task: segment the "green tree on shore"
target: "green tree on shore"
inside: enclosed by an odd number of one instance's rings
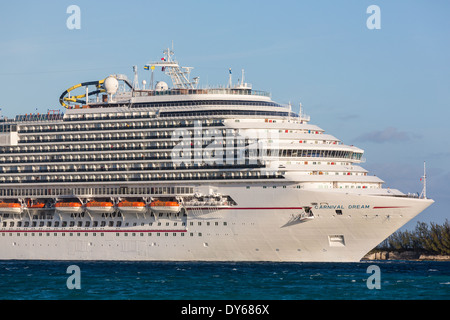
[[[406,251],[410,251],[425,252],[431,254],[450,255],[450,225],[447,219],[443,225],[432,223],[428,224],[423,222],[418,222],[414,231],[397,231],[390,236],[377,246],[376,249],[381,250]]]

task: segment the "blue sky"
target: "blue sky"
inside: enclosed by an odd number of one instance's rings
[[[65,89],[80,82],[102,79],[110,74],[123,73],[132,78],[132,65],[138,65],[140,80],[150,78],[143,68],[144,63],[162,58],[162,50],[173,42],[176,57],[182,65],[195,67],[192,76],[200,76],[200,85],[226,85],[228,78],[228,69],[232,67],[235,81],[240,75],[240,70],[245,69],[246,79],[254,88],[271,92],[273,99],[281,103],[291,102],[297,109],[300,102],[312,121],[347,144],[355,145],[365,150],[365,168],[386,181],[387,186],[407,192],[421,192],[420,178],[425,160],[428,168],[428,196],[437,202],[405,227],[413,228],[418,221],[443,223],[450,215],[450,127],[447,122],[450,117],[450,2],[444,0],[426,1],[367,1],[363,0],[271,1],[230,0],[226,1],[102,1],[1,1],[0,8],[0,105],[4,116],[59,109],[58,98]],[[66,25],[68,5],[77,4],[81,10],[81,30],[69,30]],[[370,16],[365,9],[374,4],[381,9],[381,30],[369,30],[365,23]]]

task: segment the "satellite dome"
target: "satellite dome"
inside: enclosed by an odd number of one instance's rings
[[[115,77],[111,76],[110,76],[106,78],[103,85],[107,93],[112,95],[116,93],[118,89],[119,85],[118,81]]]
[[[168,90],[168,86],[166,82],[162,81],[160,81],[156,83],[156,91],[163,91]]]

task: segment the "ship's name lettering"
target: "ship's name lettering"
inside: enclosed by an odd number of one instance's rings
[[[347,206],[339,204],[340,205],[317,205],[313,208],[316,209],[333,209],[337,210],[348,209],[369,209],[370,207],[370,205],[364,204],[351,204]]]

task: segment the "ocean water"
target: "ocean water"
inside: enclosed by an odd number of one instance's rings
[[[0,261],[0,300],[190,300],[375,300],[450,300],[450,262],[406,261],[366,261],[358,263],[239,263],[175,262],[98,262],[34,261]],[[368,289],[368,282],[379,285],[379,289]],[[74,272],[68,266],[78,266],[79,271]],[[378,272],[370,271],[370,266],[379,267]],[[68,282],[70,287],[77,284],[80,288],[69,289]]]

